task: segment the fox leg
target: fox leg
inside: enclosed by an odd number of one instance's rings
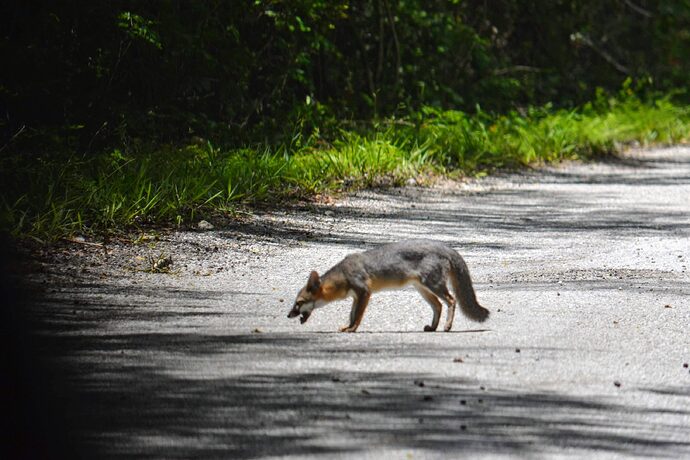
[[[345,326],[343,329],[350,327],[352,327],[355,323],[357,309],[358,299],[353,299],[350,315],[349,325]]]
[[[432,324],[424,326],[424,331],[429,332],[435,331],[438,326],[441,314],[442,309],[442,305],[439,300],[433,292],[426,287],[421,285],[417,285],[416,288],[418,291],[431,307],[433,311],[433,315]]]
[[[350,320],[348,325],[344,326],[339,329],[340,332],[354,332],[354,326],[356,321],[359,299],[355,297],[352,304],[350,315]]]
[[[444,331],[447,332],[451,330],[455,314],[456,300],[453,295],[449,292],[445,283],[439,283],[428,287],[436,296],[437,296],[443,299],[446,303],[448,307],[447,311],[447,315],[446,322],[444,327]]]
[[[340,332],[355,332],[357,329],[361,321],[369,301],[371,293],[367,291],[363,291],[363,292],[357,295],[354,300],[353,303],[350,316],[350,325],[340,328]]]

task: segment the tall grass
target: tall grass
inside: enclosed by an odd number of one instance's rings
[[[678,107],[666,100],[645,104],[633,98],[588,105],[577,110],[553,110],[549,106],[496,116],[483,113],[471,114],[426,108],[403,123],[391,123],[363,134],[344,131],[327,147],[313,142],[295,149],[285,146],[223,150],[208,144],[181,148],[161,147],[129,156],[118,151],[92,157],[50,155],[33,157],[5,155],[0,161],[2,186],[0,201],[0,227],[18,236],[31,235],[40,238],[54,238],[79,232],[100,232],[145,223],[166,223],[180,225],[192,222],[204,214],[231,211],[239,204],[248,205],[307,197],[319,193],[381,185],[395,185],[426,171],[476,174],[494,169],[614,153],[621,143],[636,141],[641,144],[681,142],[690,136],[690,114],[687,108]]]
[[[590,105],[578,110],[553,110],[549,107],[531,109],[522,114],[516,112],[496,117],[480,114],[471,117],[463,113],[451,111],[443,112],[427,108],[418,137],[438,162],[469,174],[477,170],[526,165],[538,162],[551,162],[565,159],[588,158],[598,155],[615,153],[619,144],[637,142],[642,145],[683,142],[690,134],[690,109],[677,106],[664,99],[650,104],[644,104],[634,98],[629,98],[622,102],[612,100],[606,110],[596,110]]]

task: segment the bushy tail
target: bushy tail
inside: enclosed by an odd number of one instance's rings
[[[467,265],[459,254],[455,253],[452,259],[452,268],[451,281],[456,297],[460,304],[463,314],[470,319],[479,322],[485,321],[488,317],[490,312],[478,303],[475,294]]]

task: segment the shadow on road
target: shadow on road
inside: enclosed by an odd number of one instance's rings
[[[318,224],[306,230],[303,222],[295,223],[260,219],[249,222],[232,223],[220,234],[232,239],[239,233],[279,241],[291,240],[356,247],[364,247],[402,238],[424,237],[430,235],[444,235],[466,248],[478,246],[485,249],[521,249],[505,242],[477,243],[475,236],[479,234],[500,236],[515,231],[562,237],[584,231],[591,235],[603,234],[641,237],[660,234],[690,235],[690,222],[686,209],[670,209],[645,205],[643,198],[637,203],[622,206],[614,201],[598,203],[608,195],[599,191],[596,200],[586,194],[574,194],[571,188],[559,189],[558,185],[630,187],[629,193],[636,194],[645,186],[658,187],[651,193],[665,193],[673,190],[673,186],[690,184],[687,166],[690,162],[690,157],[676,157],[672,159],[656,158],[611,158],[604,163],[613,167],[609,170],[581,172],[577,169],[564,171],[555,170],[526,173],[511,180],[526,187],[500,187],[482,192],[455,191],[415,188],[399,188],[379,190],[365,197],[379,206],[343,205],[336,208],[316,205],[293,209],[309,216],[306,222]],[[357,219],[357,228],[334,233],[322,218],[327,211],[339,222]],[[366,230],[370,226],[386,226],[389,221],[392,227],[405,230],[403,234],[389,234],[373,235]],[[528,187],[537,182],[548,187]]]
[[[683,436],[684,426],[664,426],[667,436],[651,435],[648,419],[666,410],[606,403],[603,399],[575,398],[557,393],[539,393],[501,388],[485,388],[481,382],[433,377],[417,373],[331,372],[270,371],[219,378],[212,368],[206,372],[187,372],[165,365],[165,355],[183,357],[188,369],[193,369],[197,361],[213,360],[219,367],[228,366],[229,356],[240,352],[246,360],[277,360],[285,349],[285,359],[293,359],[297,354],[326,359],[337,351],[339,359],[363,360],[386,353],[400,360],[400,349],[383,344],[362,350],[328,344],[330,339],[301,336],[274,334],[231,335],[173,334],[146,333],[99,336],[51,337],[48,348],[78,355],[91,364],[71,371],[68,385],[80,391],[55,395],[65,406],[70,408],[68,424],[87,455],[99,454],[162,458],[219,457],[230,458],[286,455],[354,453],[366,448],[420,449],[449,454],[494,453],[516,455],[559,452],[569,448],[591,450],[614,454],[680,457],[690,455],[690,440]],[[688,404],[673,413],[690,416],[690,391],[686,388],[657,388],[648,390],[687,398]],[[436,356],[449,355],[449,367],[456,350],[435,347],[407,350],[405,354]],[[156,365],[141,358],[153,354],[159,357]]]

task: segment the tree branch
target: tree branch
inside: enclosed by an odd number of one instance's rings
[[[649,11],[633,3],[629,0],[624,0],[624,3],[630,8],[639,14],[647,18],[649,18],[653,17],[653,14]]]
[[[395,80],[395,87],[397,88],[399,83],[399,79],[401,70],[401,50],[399,40],[398,38],[393,15],[391,11],[390,5],[387,0],[383,0],[384,5],[387,13],[388,19],[391,29],[395,47],[396,51],[396,57]]]
[[[542,69],[535,67],[523,65],[517,65],[508,67],[494,70],[493,73],[494,76],[500,76],[513,73],[522,72],[537,73],[542,71]]]
[[[24,124],[15,134],[11,136],[11,137],[7,142],[7,143],[0,148],[0,152],[1,152],[9,145],[19,136],[23,133],[26,127]]]
[[[571,40],[575,43],[580,43],[586,45],[594,51],[608,63],[620,72],[626,75],[630,75],[630,70],[624,65],[619,62],[609,53],[605,50],[599,46],[592,40],[587,36],[579,32],[578,32],[571,35]]]

